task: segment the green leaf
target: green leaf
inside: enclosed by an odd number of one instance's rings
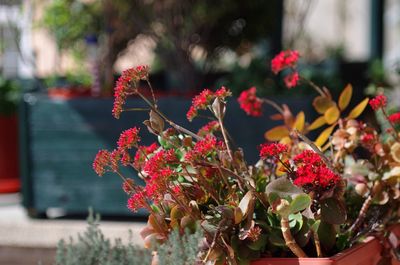
[[[289,179],[285,177],[281,177],[270,182],[266,187],[265,193],[269,196],[272,192],[276,194],[281,198],[291,197],[298,194],[302,194],[304,192],[303,191],[294,185],[292,183]]]
[[[290,211],[291,213],[295,213],[303,210],[307,208],[311,205],[311,199],[308,195],[303,193],[296,196],[290,204]]]
[[[310,227],[311,230],[316,232],[317,231],[318,231],[321,221],[322,220],[316,220],[316,221],[309,219],[310,223],[309,221],[310,225],[312,222],[312,225]]]
[[[326,251],[328,251],[332,249],[335,244],[336,238],[336,232],[334,226],[334,225],[327,223],[322,221],[320,225],[318,230],[318,234],[321,244]]]
[[[323,200],[320,202],[321,206],[321,219],[326,222],[332,224],[341,224],[345,223],[347,216],[345,208],[341,202],[334,198],[330,198]]]
[[[306,218],[303,215],[303,224],[300,230],[294,236],[297,243],[300,247],[303,247],[307,245],[310,239],[310,235],[309,233],[310,227],[308,223]]]

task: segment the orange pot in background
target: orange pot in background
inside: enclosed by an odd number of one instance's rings
[[[379,240],[373,237],[369,237],[366,241],[333,256],[328,258],[265,258],[253,261],[250,265],[377,265],[381,258],[382,249],[382,245]],[[389,229],[400,239],[400,225],[395,225]],[[400,265],[400,261],[393,258],[392,259],[391,265]]]
[[[10,116],[0,116],[0,193],[7,193],[16,192],[20,190],[19,170],[18,155],[18,123],[16,115]]]

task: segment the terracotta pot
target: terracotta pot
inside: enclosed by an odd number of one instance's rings
[[[16,114],[12,116],[0,116],[0,193],[4,193],[15,192],[19,191],[20,187],[19,173],[18,162],[18,138],[17,121]]]
[[[379,240],[371,237],[366,240],[366,242],[357,245],[333,256],[328,258],[266,258],[257,260],[252,262],[251,265],[376,265],[379,261],[381,257],[382,246],[379,241]],[[400,265],[400,262],[392,258],[392,265]]]

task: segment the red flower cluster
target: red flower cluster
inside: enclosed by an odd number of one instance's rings
[[[284,82],[287,88],[289,88],[289,89],[297,86],[300,78],[298,72],[293,72],[284,77]]]
[[[99,150],[96,156],[92,165],[93,168],[96,173],[100,176],[102,176],[106,171],[107,167],[113,171],[117,171],[118,165],[118,157],[116,156],[117,152],[118,151],[115,151],[111,153],[109,151],[105,150]]]
[[[95,172],[100,176],[101,176],[105,173],[105,169],[107,165],[108,167],[110,160],[110,152],[106,150],[99,150],[94,160],[93,165],[92,165]]]
[[[130,149],[137,144],[138,141],[140,141],[140,138],[138,134],[139,134],[140,128],[134,127],[135,128],[128,129],[122,132],[120,136],[118,142],[117,140],[118,149],[123,150]]]
[[[140,192],[133,194],[128,200],[127,205],[128,209],[132,211],[132,212],[136,212],[137,210],[141,208],[145,208],[146,202],[144,191],[140,191]]]
[[[208,123],[201,128],[199,130],[197,134],[200,136],[204,137],[215,132],[216,131],[220,129],[220,126],[218,121],[212,121]]]
[[[133,192],[133,188],[135,184],[134,185],[134,180],[129,178],[125,180],[122,185],[122,189],[123,189],[125,193],[130,194]]]
[[[287,51],[282,51],[276,56],[272,59],[271,63],[272,67],[272,71],[276,74],[278,74],[278,73],[286,68],[291,68],[296,66],[299,57],[299,53],[298,51],[286,50]]]
[[[137,151],[135,155],[133,165],[135,169],[140,170],[144,164],[144,163],[146,160],[147,156],[148,156],[157,150],[160,147],[155,143],[154,143],[149,146],[139,146]]]
[[[327,167],[318,154],[310,150],[306,150],[301,153],[294,158],[294,161],[297,167],[297,169],[295,173],[296,177],[293,183],[298,186],[308,189],[314,190],[318,190],[321,188],[326,189],[331,187],[339,181],[340,181],[340,177],[334,173]]]
[[[192,162],[200,158],[204,158],[209,155],[212,151],[216,150],[217,145],[217,141],[215,137],[209,135],[204,138],[196,143],[193,148],[193,149],[187,152],[185,156],[185,159]]]
[[[393,114],[392,114],[388,117],[389,121],[396,124],[400,124],[400,112],[398,112]]]
[[[376,111],[377,110],[386,106],[387,102],[387,100],[386,96],[381,94],[382,95],[378,95],[374,98],[369,101],[369,103],[372,109]]]
[[[373,134],[369,133],[366,133],[362,135],[361,138],[361,142],[366,145],[368,145],[372,143],[374,141],[375,137]]]
[[[283,153],[287,152],[288,150],[288,146],[284,144],[276,143],[266,143],[261,145],[260,146],[260,157],[264,159],[268,158],[272,158],[277,157]]]
[[[148,78],[149,70],[149,66],[138,66],[135,68],[131,68],[123,71],[121,75],[117,81],[114,90],[114,104],[112,112],[114,117],[118,119],[120,115],[123,110],[123,106],[129,93],[134,92],[131,90],[131,84],[136,83],[140,80],[145,80]]]
[[[221,87],[220,89],[215,92],[215,93],[208,89],[204,89],[200,94],[194,97],[192,101],[192,105],[186,115],[188,120],[192,121],[194,117],[196,117],[198,113],[198,110],[203,110],[207,108],[207,106],[211,104],[213,99],[218,98],[224,99],[225,97],[230,96],[231,96],[231,92],[227,89],[225,87]]]
[[[257,117],[262,115],[262,100],[256,96],[256,87],[251,87],[250,89],[243,91],[240,95],[238,99],[240,106],[246,113],[248,115]]]

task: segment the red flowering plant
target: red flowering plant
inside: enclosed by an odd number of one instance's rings
[[[143,132],[136,127],[123,131],[117,143],[117,147],[114,151],[100,150],[92,166],[100,176],[109,171],[121,176],[123,189],[128,195],[128,208],[133,211],[143,208],[149,212],[148,222],[141,234],[148,248],[156,241],[161,243],[167,239],[171,231],[176,229],[180,231],[203,229],[204,241],[198,255],[199,263],[220,264],[243,264],[260,257],[318,257],[329,256],[349,247],[366,235],[376,233],[385,225],[398,221],[399,211],[400,144],[399,134],[394,125],[400,121],[397,113],[386,117],[392,125],[391,140],[383,141],[378,131],[361,121],[356,120],[367,106],[370,99],[365,99],[349,112],[345,111],[350,103],[353,90],[350,85],[346,86],[336,103],[326,87],[322,88],[302,77],[296,67],[300,54],[296,51],[284,51],[272,60],[272,71],[277,74],[285,69],[291,72],[284,78],[287,88],[293,88],[300,82],[309,83],[318,93],[312,105],[320,115],[315,121],[307,123],[304,111],[294,115],[286,104],[280,105],[268,99],[257,98],[255,86],[243,92],[238,99],[240,106],[248,115],[262,116],[263,105],[272,106],[278,113],[271,118],[284,122],[265,133],[266,142],[259,146],[260,160],[253,166],[246,162],[242,149],[234,147],[224,123],[228,97],[232,96],[228,88],[222,87],[216,91],[206,89],[194,98],[186,116],[190,121],[208,111],[213,119],[195,133],[175,123],[161,111],[155,97],[147,98],[137,84],[141,79],[149,83],[148,67],[138,67],[125,71],[117,82],[113,114],[117,118],[126,110],[124,103],[129,95],[140,96],[149,107],[149,119],[144,122],[150,133],[157,136],[158,142],[148,146],[141,145],[140,136]],[[121,166],[133,167],[146,184],[141,186],[120,171]],[[371,107],[376,111],[385,111],[385,100],[384,95],[370,101]],[[305,134],[327,125],[313,142]]]

